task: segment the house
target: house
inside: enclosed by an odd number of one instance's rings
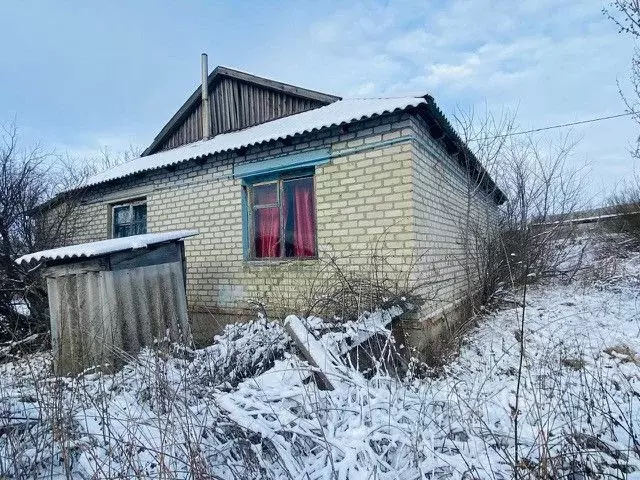
[[[464,251],[470,216],[488,229],[505,197],[460,139],[431,96],[346,99],[259,77],[225,67],[217,67],[208,76],[204,93],[200,86],[168,121],[141,157],[92,176],[82,189],[71,244],[136,234],[194,228],[201,234],[185,242],[187,262],[187,294],[194,336],[205,344],[228,319],[246,315],[251,301],[263,301],[267,308],[302,308],[328,259],[356,273],[370,262],[373,248],[389,268],[409,271],[411,279],[426,274],[431,292],[422,312],[446,312],[469,292],[469,253]]]

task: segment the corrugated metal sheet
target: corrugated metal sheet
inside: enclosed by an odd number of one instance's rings
[[[53,355],[56,372],[64,375],[80,373],[92,367],[115,369],[125,362],[127,356],[136,355],[143,347],[155,345],[157,341],[181,342],[190,343],[191,339],[187,311],[182,248],[173,243],[157,247],[165,251],[163,263],[147,264],[133,268],[111,269],[108,263],[95,258],[66,265],[48,268],[45,273],[49,298]]]
[[[318,101],[299,97],[228,77],[222,77],[213,87],[210,92],[210,103],[212,130],[212,136],[242,129],[279,118],[317,108],[325,104]],[[197,141],[202,139],[202,120],[201,103],[198,103],[178,128],[163,142],[157,150],[166,150]]]
[[[180,337],[189,331],[185,288],[181,263],[166,263],[166,264],[115,271],[111,272],[113,285],[114,311],[122,326],[122,350],[129,352],[137,352],[142,346],[152,346],[155,339],[163,339],[168,333],[170,341],[178,341]]]
[[[86,258],[90,258],[111,253],[122,251],[139,249],[166,242],[184,239],[198,234],[198,230],[180,230],[167,232],[145,234],[74,245],[36,252],[19,257],[16,261],[19,264],[42,261],[49,261],[73,259]]]
[[[283,139],[333,126],[345,124],[384,114],[428,103],[424,97],[397,97],[395,98],[346,99],[316,109],[277,119],[235,132],[220,134],[209,140],[197,142],[136,159],[117,166],[88,178],[84,186],[92,186],[138,173],[178,164],[190,160],[274,140]]]

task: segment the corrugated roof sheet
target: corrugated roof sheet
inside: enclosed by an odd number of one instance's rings
[[[27,264],[33,262],[72,259],[89,258],[116,252],[146,248],[148,246],[165,242],[184,239],[198,234],[198,230],[180,230],[160,233],[151,233],[87,243],[46,250],[25,255],[15,260],[19,264]]]
[[[353,122],[375,116],[428,103],[423,97],[399,97],[393,98],[348,99],[338,101],[323,107],[278,119],[239,131],[218,135],[209,140],[196,142],[177,148],[138,158],[107,170],[90,177],[84,186],[92,186],[138,173],[178,164],[182,162],[273,140],[282,139],[324,128]]]

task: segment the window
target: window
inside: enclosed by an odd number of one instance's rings
[[[316,256],[316,228],[314,187],[313,176],[303,176],[283,178],[273,181],[255,183],[246,187],[249,211],[248,227],[249,259],[303,258],[312,258]]]
[[[112,237],[116,238],[147,233],[147,207],[144,200],[124,204],[114,205],[112,208]]]

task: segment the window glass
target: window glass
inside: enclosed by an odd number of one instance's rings
[[[285,233],[285,257],[311,257],[315,255],[315,212],[312,177],[283,181],[283,196]]]
[[[137,205],[133,206],[133,221],[136,222],[142,222],[146,223],[146,216],[147,208],[146,204],[139,204],[141,205]]]
[[[258,185],[253,188],[254,202],[255,206],[264,205],[274,205],[278,203],[277,183],[270,183],[266,184]]]
[[[131,225],[130,234],[133,235],[145,234],[146,232],[146,223],[141,223],[137,222],[139,223],[134,223]]]
[[[124,206],[114,207],[114,222],[117,224],[125,224],[131,222],[131,211],[129,206]]]
[[[249,187],[249,206],[250,223],[249,231],[251,248],[250,253],[252,258],[307,258],[316,256],[316,228],[314,186],[313,177],[307,177],[284,179],[270,183],[256,185]]]
[[[131,235],[129,225],[115,225],[114,228],[114,235],[113,235],[115,238],[126,237]]]
[[[280,257],[280,209],[277,207],[272,207],[268,208],[260,208],[255,210],[254,215],[254,250],[256,258],[269,258]]]
[[[132,203],[130,204],[119,205],[113,207],[113,237],[117,238],[146,233],[147,225],[147,206],[143,203]]]

